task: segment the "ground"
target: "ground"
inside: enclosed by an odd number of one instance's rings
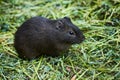
[[[120,1],[118,0],[0,0],[0,80],[120,80]],[[86,38],[86,39],[83,43],[75,45],[73,45],[65,55],[53,58],[51,57],[47,57],[41,56],[40,58],[33,60],[29,61],[23,60],[17,57],[18,56],[13,46],[14,40],[14,34],[18,27],[26,20],[34,16],[41,16],[46,17],[50,19],[56,19],[61,18],[65,16],[67,16],[71,18],[73,23],[79,27],[83,32]]]

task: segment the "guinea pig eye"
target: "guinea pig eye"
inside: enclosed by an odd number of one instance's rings
[[[70,31],[69,32],[70,35],[74,35],[74,32]]]

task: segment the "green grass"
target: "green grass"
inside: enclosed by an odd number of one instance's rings
[[[76,80],[120,80],[120,1],[118,0],[65,0],[67,1],[61,0],[4,0],[0,1],[0,80]],[[17,57],[17,54],[13,46],[14,34],[18,27],[26,20],[34,16],[43,16],[52,19],[56,19],[61,18],[65,16],[69,16],[72,20],[72,22],[78,26],[83,31],[85,36],[86,36],[86,39],[82,44],[74,45],[68,50],[70,51],[64,54],[68,56],[60,56],[55,58],[49,57],[43,57],[43,56],[37,59],[30,61],[26,61],[21,59]]]

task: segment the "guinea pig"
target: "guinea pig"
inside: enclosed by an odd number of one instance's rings
[[[43,17],[32,17],[32,18],[24,22],[17,30],[15,34],[14,42],[14,46],[19,57],[23,59],[28,59],[30,60],[38,57],[42,55],[52,56],[53,57],[58,56],[65,51],[69,49],[69,47],[73,44],[78,44],[82,42],[85,38],[83,34],[79,28],[71,22],[70,18],[66,17],[55,20],[51,20]]]

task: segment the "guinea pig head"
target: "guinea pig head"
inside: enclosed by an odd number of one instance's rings
[[[84,42],[85,37],[79,28],[71,22],[70,18],[66,17],[63,18],[58,20],[57,19],[56,30],[60,31],[59,32],[59,34],[58,38],[61,43],[72,44],[78,44],[82,42],[83,40]]]

